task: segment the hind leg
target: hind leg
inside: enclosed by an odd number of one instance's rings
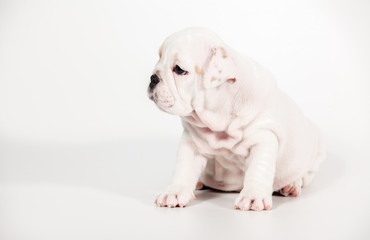
[[[315,175],[318,169],[320,161],[318,163],[314,165],[312,169],[311,169],[301,178],[300,178],[291,184],[288,185],[279,190],[279,193],[285,196],[287,196],[298,197],[301,192],[301,190],[303,187],[307,187],[310,183]]]
[[[319,168],[319,166],[323,160],[324,160],[326,155],[325,154],[324,150],[323,150],[319,152],[315,163],[312,167],[302,178],[302,187],[307,187],[311,182]]]
[[[318,164],[317,164],[302,177],[290,184],[286,186],[279,190],[279,193],[283,195],[284,196],[298,197],[301,192],[301,190],[303,187],[307,187],[312,180],[316,173],[318,169]]]
[[[307,187],[311,182],[316,173],[317,169],[313,170],[313,169],[309,171],[302,177],[302,187]]]
[[[279,190],[279,193],[285,196],[291,196],[296,197],[300,194],[301,190],[301,188],[306,187],[310,184],[312,180],[319,168],[320,163],[325,159],[326,155],[324,144],[322,140],[323,139],[320,139],[318,145],[319,143],[318,151],[315,162],[314,163],[310,170],[305,173],[302,178],[300,178],[291,184],[288,185]]]
[[[310,183],[315,175],[318,169],[318,163],[315,167],[310,170],[301,178],[286,186],[279,190],[279,193],[285,196],[289,196],[296,197],[301,193],[301,189],[304,187],[307,187]]]

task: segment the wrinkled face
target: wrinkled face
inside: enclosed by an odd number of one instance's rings
[[[182,116],[186,116],[193,112],[194,108],[194,102],[200,94],[204,93],[207,89],[217,87],[229,80],[235,79],[233,75],[235,71],[234,63],[227,54],[222,42],[216,35],[210,32],[199,29],[188,29],[175,33],[166,39],[159,51],[159,60],[154,69],[148,89],[148,97],[153,100],[160,109],[171,114]]]

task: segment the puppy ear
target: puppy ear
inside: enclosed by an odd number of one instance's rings
[[[236,68],[234,63],[232,59],[223,47],[216,47],[210,49],[210,53],[204,68],[203,73],[204,88],[211,88],[216,87],[226,82],[231,83],[235,83]]]
[[[162,56],[163,44],[162,44],[159,49],[158,52],[159,57],[161,58]]]

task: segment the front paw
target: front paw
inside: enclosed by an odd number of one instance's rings
[[[167,207],[171,208],[178,207],[183,207],[190,202],[190,201],[195,199],[195,197],[192,189],[187,186],[183,185],[171,185],[156,198],[155,203],[157,206],[162,207]]]
[[[234,206],[235,204],[235,209],[239,209],[243,211],[253,210],[256,211],[264,210],[268,210],[272,208],[272,192],[266,191],[265,192],[256,190],[257,189],[250,188],[252,189],[243,189],[235,201]]]

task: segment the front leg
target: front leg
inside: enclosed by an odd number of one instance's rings
[[[194,194],[193,192],[195,188],[200,175],[206,164],[206,158],[201,155],[197,152],[194,144],[189,136],[185,130],[181,139],[181,140],[178,152],[178,156],[173,179],[171,184],[156,198],[155,202],[157,206],[164,207],[177,207],[175,206],[183,207],[189,202],[195,198]]]
[[[262,210],[269,210],[272,206],[272,201],[273,183],[275,175],[276,164],[278,151],[278,140],[275,134],[267,130],[263,130],[263,131],[254,136],[255,143],[251,149],[247,161],[249,164],[248,168],[245,173],[244,184],[243,188],[235,202],[235,208],[242,210],[253,210],[257,211]]]

